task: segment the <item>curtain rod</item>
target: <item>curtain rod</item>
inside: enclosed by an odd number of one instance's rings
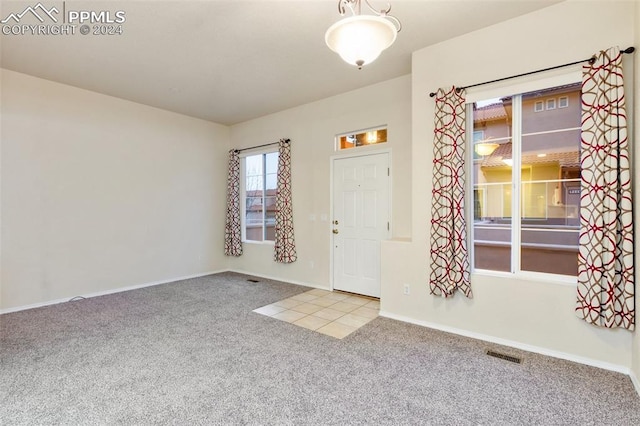
[[[254,146],[241,149],[236,149],[235,152],[240,152],[248,150],[260,148],[279,144],[279,142],[272,142],[274,143],[270,143]],[[290,139],[284,139],[282,140],[286,143],[290,143]]]
[[[588,62],[592,64],[595,62],[595,55],[590,58],[561,65],[551,67],[529,72],[511,76],[484,82],[456,88],[456,92],[469,88],[511,79],[543,72],[565,67],[578,64],[584,62]],[[630,54],[635,51],[635,47],[632,46],[620,51],[622,53]],[[431,92],[428,96],[432,97],[436,96],[436,92]]]

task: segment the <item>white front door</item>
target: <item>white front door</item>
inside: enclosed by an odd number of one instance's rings
[[[333,243],[333,289],[341,290],[380,298],[380,241],[389,238],[389,153],[381,153],[333,160],[333,213],[332,217]]]

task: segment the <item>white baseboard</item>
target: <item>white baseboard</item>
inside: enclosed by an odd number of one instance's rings
[[[76,297],[90,298],[127,291],[158,285],[194,278],[210,275],[226,271],[223,270],[221,271],[213,271],[195,274],[163,280],[140,284],[97,292],[75,296]],[[68,302],[72,297],[59,299],[16,307],[4,309],[0,309],[0,314],[4,314],[42,307],[61,303]]]
[[[492,343],[566,360],[625,374],[629,376],[638,394],[640,395],[640,381],[633,371],[626,367],[601,361],[536,346],[460,329],[398,315],[381,310],[378,315],[388,318],[425,327]],[[97,292],[81,295],[85,298],[90,298],[153,286],[225,272],[232,272],[296,285],[327,290],[332,290],[328,287],[294,280],[285,280],[281,278],[246,271],[231,269],[225,269],[179,277]],[[55,300],[5,309],[0,309],[0,314],[5,314],[67,302],[71,299],[69,298]]]
[[[536,346],[483,334],[429,322],[417,320],[388,312],[380,311],[379,315],[388,318],[418,325],[450,333],[497,344],[540,354],[600,368],[629,375],[633,382],[632,371],[627,367],[592,359]],[[637,379],[635,379],[634,385],[640,394],[640,387],[638,386]]]
[[[264,275],[246,271],[238,270],[224,269],[178,277],[141,284],[85,294],[75,296],[80,296],[84,298],[89,298],[111,294],[127,291],[158,285],[194,278],[225,272],[234,272],[256,277],[308,287],[330,290],[328,287],[324,287],[313,284],[291,280],[284,280],[281,278]],[[73,297],[67,297],[43,302],[4,309],[0,309],[0,315],[15,312],[68,302]]]
[[[274,277],[262,274],[257,274],[253,272],[250,272],[237,269],[230,269],[224,272],[232,272],[246,275],[256,277],[267,279],[275,281],[279,281],[284,283],[291,284],[313,288],[331,291],[330,286],[322,286],[315,284],[308,283],[295,280],[284,279],[280,277]]]
[[[629,373],[629,376],[638,394],[639,396],[640,394],[640,381],[633,371],[632,369]]]

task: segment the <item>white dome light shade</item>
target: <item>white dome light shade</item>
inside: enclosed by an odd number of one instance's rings
[[[499,146],[499,144],[495,143],[476,143],[475,146],[475,150],[478,155],[483,156],[487,156],[492,154]]]
[[[393,44],[397,36],[397,29],[389,20],[382,17],[367,15],[357,15],[338,21],[329,28],[325,35],[325,41],[329,48],[340,55],[345,62],[359,67],[372,62],[387,48]]]

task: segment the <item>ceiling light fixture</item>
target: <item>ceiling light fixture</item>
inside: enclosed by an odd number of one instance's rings
[[[325,42],[329,48],[340,55],[342,59],[348,63],[357,66],[359,70],[365,65],[374,61],[384,50],[392,45],[402,27],[400,21],[395,17],[388,14],[392,7],[388,4],[386,9],[378,11],[373,8],[368,0],[338,0],[338,9],[341,16],[345,15],[347,8],[354,14],[335,23],[325,33]],[[362,2],[376,15],[362,15]]]

